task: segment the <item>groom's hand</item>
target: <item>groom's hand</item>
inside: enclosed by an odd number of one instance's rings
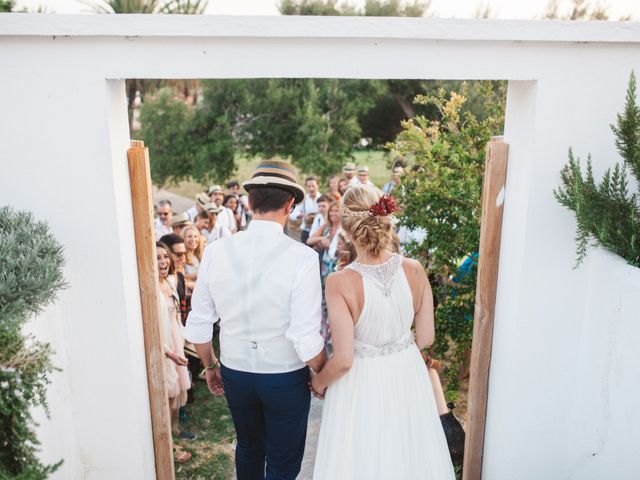
[[[208,387],[211,393],[215,396],[220,396],[224,395],[224,388],[221,376],[221,372],[220,368],[212,368],[206,370],[205,376]]]

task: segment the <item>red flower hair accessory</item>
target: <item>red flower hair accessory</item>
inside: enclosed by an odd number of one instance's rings
[[[369,212],[370,216],[386,216],[391,214],[398,210],[398,208],[392,196],[384,195],[380,197],[378,202],[370,207]]]

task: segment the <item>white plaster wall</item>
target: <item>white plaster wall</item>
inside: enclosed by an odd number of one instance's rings
[[[35,322],[33,329],[55,344],[64,373],[56,377],[52,397],[52,421],[42,424],[45,458],[65,457],[66,463],[58,478],[153,478],[153,465],[126,166],[127,129],[122,78],[344,77],[359,78],[510,79],[505,140],[511,144],[487,420],[484,477],[488,479],[587,479],[628,478],[640,465],[626,445],[638,445],[631,402],[640,396],[640,384],[631,380],[640,368],[632,346],[637,333],[638,271],[603,253],[593,254],[581,269],[574,270],[573,218],[551,196],[570,144],[581,157],[591,151],[597,174],[617,159],[609,126],[622,106],[630,69],[640,70],[640,25],[633,23],[579,23],[452,21],[401,19],[264,18],[0,15],[0,165],[0,203],[31,210],[49,221],[55,234],[66,245],[69,263],[65,271],[71,286],[57,306]]]

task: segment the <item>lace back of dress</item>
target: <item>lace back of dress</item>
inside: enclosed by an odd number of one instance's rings
[[[385,297],[389,297],[392,291],[394,280],[396,279],[398,271],[402,263],[402,257],[395,253],[389,260],[378,265],[366,265],[355,262],[346,267],[358,272],[363,278],[367,278],[373,281],[376,286],[381,290]]]

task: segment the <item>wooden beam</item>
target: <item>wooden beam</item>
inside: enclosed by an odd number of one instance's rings
[[[148,150],[141,141],[132,141],[128,154],[128,160],[135,238],[145,351],[156,473],[157,480],[174,480],[173,449],[167,387],[164,372],[164,357],[161,338],[159,319],[160,304],[158,294],[159,286],[154,234],[152,192]]]
[[[465,445],[463,480],[481,480],[482,468],[488,392],[488,384],[491,355],[499,263],[502,221],[509,147],[500,137],[495,137],[488,143],[482,194],[482,210],[479,257],[471,359],[468,404],[468,422]]]

